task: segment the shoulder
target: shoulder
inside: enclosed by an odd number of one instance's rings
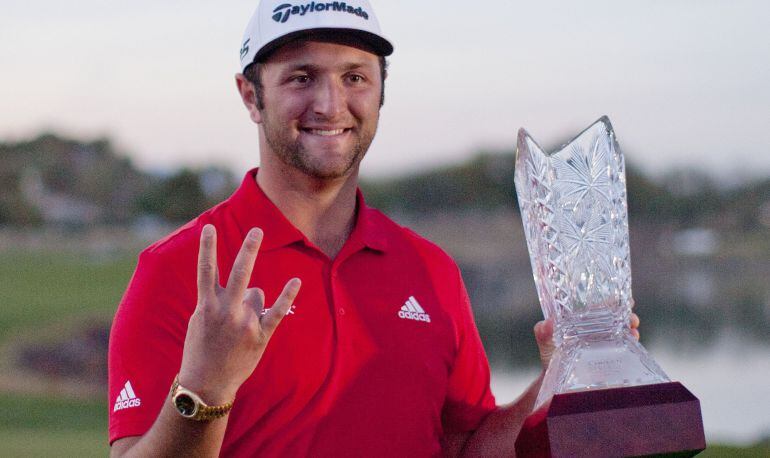
[[[375,222],[393,250],[399,253],[409,254],[418,256],[443,274],[459,275],[459,269],[454,259],[443,249],[439,245],[423,236],[411,228],[397,223],[377,209],[369,208],[371,221]]]
[[[181,313],[185,316],[189,316],[195,303],[198,248],[201,229],[208,223],[216,223],[222,218],[219,214],[223,209],[225,202],[208,210],[147,247],[139,254],[136,268],[120,303],[116,318],[124,318],[127,314],[138,317],[142,323],[147,320],[147,312],[157,316]]]

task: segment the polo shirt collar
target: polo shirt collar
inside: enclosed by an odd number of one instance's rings
[[[386,231],[389,226],[383,221],[384,217],[378,210],[367,206],[360,188],[356,189],[357,209],[356,223],[347,243],[359,243],[371,249],[378,251],[386,251],[388,244],[388,235]]]
[[[286,218],[258,185],[256,181],[257,168],[247,172],[240,186],[228,200],[229,205],[233,206],[233,213],[237,219],[237,223],[244,235],[253,227],[260,227],[266,234],[259,251],[265,251],[286,246],[299,241],[309,246],[314,246],[310,240]],[[387,247],[386,225],[381,224],[383,216],[376,210],[366,206],[362,192],[358,188],[356,192],[357,210],[356,223],[346,245],[353,245],[354,249],[365,247],[378,251],[385,251]]]

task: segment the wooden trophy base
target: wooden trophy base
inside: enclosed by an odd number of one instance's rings
[[[550,403],[545,404],[526,419],[515,445],[517,457],[594,457],[655,456],[685,457],[694,456],[706,447],[699,400],[678,382],[566,393],[554,395]]]

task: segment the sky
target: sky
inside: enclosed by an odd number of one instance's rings
[[[384,177],[467,160],[479,151],[514,150],[518,128],[525,127],[540,144],[553,148],[603,115],[609,115],[627,160],[657,175],[676,168],[694,167],[729,181],[770,176],[770,3],[763,0],[703,0],[459,1],[371,0],[385,35],[394,43],[379,130],[361,170],[366,177]],[[257,1],[150,0],[81,0],[77,2],[4,0],[0,20],[0,141],[18,141],[48,129],[83,140],[107,135],[142,168],[154,169],[221,164],[241,173],[258,164],[257,129],[242,106],[234,82],[242,34]]]

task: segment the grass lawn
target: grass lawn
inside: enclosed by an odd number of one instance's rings
[[[88,401],[2,394],[0,398],[0,410],[3,414],[0,418],[0,456],[31,457],[71,456],[76,457],[107,456],[109,452],[107,441],[107,407],[104,401],[92,400]]]
[[[0,256],[0,345],[18,337],[44,340],[50,338],[48,325],[96,315],[108,318],[112,315],[129,280],[136,261],[135,253],[121,253],[97,259],[66,252],[35,252],[1,251]],[[109,452],[107,441],[107,400],[80,400],[0,393],[0,456],[31,457],[71,456],[76,457],[107,456]]]
[[[759,446],[761,445],[743,448],[717,445],[708,446],[705,451],[698,455],[699,458],[720,458],[724,457],[735,458],[766,458],[770,456],[770,445]]]
[[[37,328],[65,319],[97,313],[108,316],[114,312],[135,266],[136,256],[132,253],[122,253],[96,260],[70,253],[50,252],[0,252],[0,342],[4,341],[12,332],[34,333]]]
[[[50,431],[39,429],[24,430],[20,429],[0,430],[0,456],[15,457],[105,457],[110,454],[105,431]]]

